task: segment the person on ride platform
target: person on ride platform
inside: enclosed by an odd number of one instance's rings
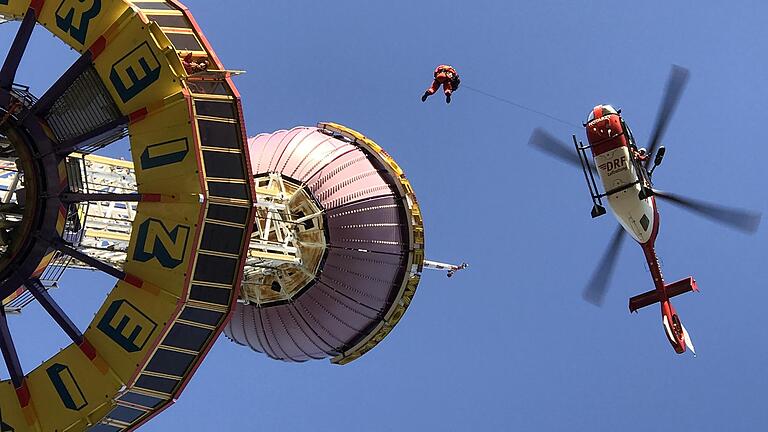
[[[460,81],[459,75],[453,67],[449,65],[439,65],[434,72],[434,79],[432,85],[426,90],[421,99],[423,103],[430,96],[436,92],[442,84],[447,103],[451,103],[451,94],[459,87]]]
[[[197,73],[206,71],[209,67],[209,63],[207,60],[203,59],[196,62],[193,58],[193,54],[191,52],[181,59],[184,68],[188,75],[192,75]]]

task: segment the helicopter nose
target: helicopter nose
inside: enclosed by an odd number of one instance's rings
[[[594,120],[588,124],[586,130],[588,139],[591,144],[593,144],[617,137],[621,134],[621,121],[618,115],[612,115],[608,115]]]
[[[588,126],[588,135],[593,136],[597,138],[604,139],[610,137],[610,133],[611,129],[608,119],[604,119],[602,120],[596,121],[589,125]]]

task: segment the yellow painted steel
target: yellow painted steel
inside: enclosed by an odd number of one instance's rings
[[[97,71],[107,85],[109,91],[121,112],[128,114],[163,102],[166,98],[180,93],[182,89],[180,76],[184,73],[180,61],[170,42],[155,23],[145,23],[138,14],[134,14],[122,30],[107,46],[105,52],[98,57],[94,63]]]
[[[387,336],[401,319],[411,302],[419,283],[424,260],[424,227],[420,209],[413,189],[409,181],[405,176],[403,171],[390,155],[379,145],[359,132],[342,125],[334,123],[319,123],[318,128],[343,135],[357,144],[367,153],[379,160],[382,164],[398,181],[397,187],[403,199],[403,204],[410,214],[409,229],[410,237],[409,241],[410,245],[408,268],[412,269],[409,275],[402,283],[392,307],[386,312],[382,320],[372,332],[357,344],[331,360],[332,363],[344,365],[360,357],[372,349]]]
[[[28,374],[28,385],[33,398],[40,429],[44,431],[62,430],[83,430],[91,418],[97,419],[112,407],[111,397],[120,389],[120,383],[110,376],[103,376],[77,346],[71,345]],[[63,398],[67,400],[62,403],[55,403]]]
[[[211,277],[202,266],[199,249],[209,203],[223,203],[244,209],[240,254],[208,253],[206,266],[224,259],[241,269],[248,239],[252,204],[252,184],[236,179],[227,182],[245,184],[247,193],[239,198],[209,197],[192,96],[186,86],[186,76],[177,51],[161,28],[130,2],[121,0],[48,0],[39,13],[39,22],[68,45],[82,53],[95,46],[93,66],[122,114],[130,117],[129,132],[134,163],[126,162],[126,166],[134,166],[139,192],[163,195],[160,203],[143,202],[138,205],[125,265],[126,281],[118,281],[83,335],[98,354],[91,360],[78,346],[70,345],[26,376],[31,402],[23,409],[10,381],[0,382],[0,399],[3,421],[16,431],[84,431],[101,421],[129,431],[172,401],[214,340],[233,304],[240,277],[233,277],[230,282],[204,280]],[[109,418],[120,397],[129,391],[163,401],[152,407],[138,407],[139,416],[131,421]],[[161,349],[166,353],[193,356],[195,366],[172,375],[146,370]],[[178,323],[212,333],[198,348],[168,346],[167,339]],[[192,283],[229,293],[224,303],[214,304],[189,297]],[[213,325],[178,320],[185,308],[219,313],[219,324]],[[174,386],[164,391],[147,389],[136,385],[139,376],[176,379]],[[10,0],[8,5],[0,5],[0,15],[18,19],[26,13],[31,1]],[[187,14],[176,2],[159,0],[150,2],[176,8],[172,15]],[[240,153],[246,168],[247,150],[243,136],[239,145],[229,151]],[[216,61],[215,54],[201,51]],[[230,100],[239,107],[239,101],[230,96]]]
[[[75,158],[83,157],[87,160],[92,162],[97,163],[120,167],[129,169],[134,167],[134,163],[132,161],[128,161],[120,159],[115,159],[97,155],[91,154],[84,155],[81,153],[73,153],[71,156]]]
[[[46,0],[37,21],[68,45],[81,53],[90,47],[126,10],[130,8],[130,3],[120,0]]]
[[[9,0],[8,4],[0,4],[0,15],[6,16],[6,19],[21,19],[28,9],[31,2],[31,0]]]
[[[173,314],[177,306],[178,299],[161,293],[154,294],[145,289],[141,289],[124,282],[118,282],[100,309],[91,325],[85,333],[86,337],[93,345],[122,383],[128,383],[137,372],[137,365],[142,364],[145,358],[153,347],[152,343]],[[117,336],[121,343],[130,345],[129,351],[114,342]],[[126,320],[127,325],[120,329],[121,320]],[[93,376],[94,379],[104,379],[103,377]],[[174,277],[169,275],[169,281]]]
[[[86,237],[99,238],[114,240],[119,240],[126,241],[131,240],[129,236],[125,234],[102,230],[86,229],[85,235]]]
[[[142,193],[152,193],[175,194],[185,193],[202,194],[199,172],[198,160],[195,156],[194,148],[195,136],[190,124],[192,120],[187,99],[170,102],[161,110],[153,114],[143,121],[130,126],[132,158],[135,162],[136,177],[138,181],[138,190]],[[159,161],[173,157],[178,162],[168,165],[158,165]]]

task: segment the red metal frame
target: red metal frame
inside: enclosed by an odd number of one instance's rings
[[[196,371],[200,366],[214,344],[215,339],[220,335],[226,325],[230,321],[238,296],[243,275],[244,268],[241,266],[238,272],[233,296],[229,306],[229,311],[225,318],[212,334],[212,342],[201,352],[196,361],[191,367],[186,377],[177,388],[172,399],[161,405],[150,414],[127,430],[134,431],[172,405],[185,388]],[[166,0],[171,4],[178,8],[190,22],[194,30],[207,52],[210,58],[218,68],[223,70],[223,65],[187,7],[178,0]],[[247,136],[242,111],[241,97],[230,77],[225,78],[239,109],[239,117],[241,124],[241,138],[243,142],[243,155],[245,162],[246,173],[251,173],[250,158],[247,143]],[[251,192],[252,200],[255,201],[255,189],[252,176],[248,175],[248,184]],[[198,139],[196,122],[192,122],[195,140],[194,144],[199,150],[200,144]],[[192,97],[185,89],[185,97],[189,105],[190,113],[192,113]],[[249,242],[245,240],[241,252],[241,257],[247,253]],[[252,224],[246,224],[246,238],[250,238],[252,230]],[[202,225],[206,211],[205,208],[201,213],[198,224]],[[206,190],[204,179],[201,174],[200,178],[202,190]],[[253,220],[253,209],[250,210],[249,220]],[[193,275],[191,267],[188,271],[188,279]],[[139,373],[130,380],[134,383]],[[203,172],[202,166],[198,166],[199,173]],[[182,302],[176,313],[180,313]],[[185,285],[189,285],[189,280],[186,280]],[[186,298],[186,290],[182,298]],[[155,347],[149,352],[154,353]],[[199,240],[195,239],[195,246]],[[198,159],[198,165],[202,164]]]

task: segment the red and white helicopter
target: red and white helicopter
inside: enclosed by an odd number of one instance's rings
[[[597,305],[602,303],[625,232],[640,244],[654,282],[654,289],[629,299],[629,310],[633,312],[658,302],[661,307],[662,321],[666,336],[677,353],[684,353],[687,347],[696,354],[691,339],[670,301],[672,297],[691,291],[698,291],[696,282],[691,276],[669,284],[664,281],[655,249],[655,242],[659,229],[659,215],[655,198],[663,199],[716,221],[749,233],[755,232],[760,222],[760,214],[716,205],[686,198],[654,189],[651,182],[651,177],[656,167],[661,164],[665,151],[659,144],[688,78],[688,71],[678,66],[673,66],[647,150],[638,148],[631,131],[621,116],[621,112],[608,105],[597,105],[591,112],[585,126],[589,145],[585,146],[573,136],[575,151],[541,129],[535,129],[528,144],[565,161],[582,166],[593,201],[592,218],[607,213],[602,204],[602,198],[607,198],[610,207],[620,224],[597,268],[584,292],[584,299]],[[593,174],[596,169],[602,184],[603,192],[599,191]],[[587,158],[586,150],[591,150],[594,164]]]

